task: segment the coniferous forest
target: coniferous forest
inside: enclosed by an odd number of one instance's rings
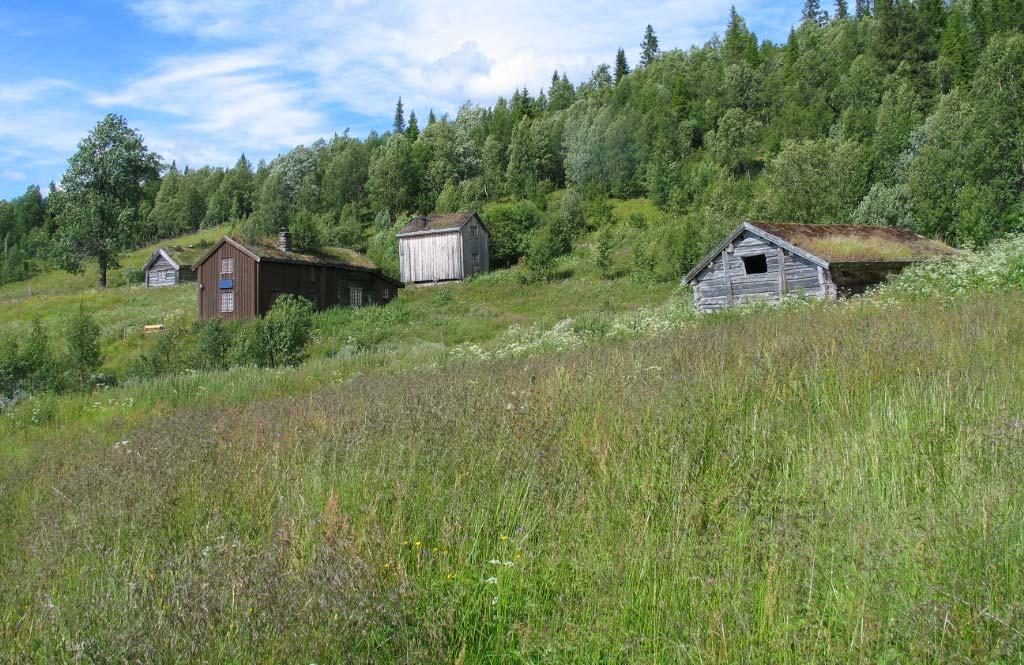
[[[125,139],[126,189],[105,193],[88,190],[82,145],[61,182],[0,203],[0,282],[19,280],[48,265],[78,271],[83,257],[99,260],[102,284],[119,251],[206,227],[231,223],[238,234],[257,236],[287,225],[302,246],[341,245],[361,250],[389,269],[395,265],[394,231],[409,214],[480,209],[493,234],[493,264],[507,266],[527,254],[567,251],[574,236],[610,222],[609,198],[648,197],[664,214],[664,222],[640,238],[656,257],[660,279],[675,279],[736,223],[751,217],[776,221],[899,225],[959,246],[979,246],[1024,226],[1024,0],[859,0],[852,7],[844,0],[827,9],[810,0],[784,45],[759,40],[734,8],[723,34],[687,51],[663,48],[652,25],[640,36],[640,61],[628,62],[624,49],[609,44],[610,65],[599,65],[587,80],[574,83],[557,70],[543,91],[517,90],[488,108],[467,102],[453,115],[407,111],[399,98],[392,128],[357,139],[346,131],[255,165],[242,155],[233,167],[178,168],[151,154],[123,117],[107,116],[83,142]]]

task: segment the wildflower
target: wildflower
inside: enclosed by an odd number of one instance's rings
[[[500,538],[501,541],[506,541],[508,540],[508,536],[506,535],[501,535]]]
[[[419,548],[422,546],[422,542],[420,541],[416,541],[415,543],[415,547]]]
[[[500,565],[501,563],[501,561],[497,559],[493,559],[488,562],[492,565]]]
[[[496,585],[498,582],[498,578],[494,576],[492,576],[483,581],[485,584]]]

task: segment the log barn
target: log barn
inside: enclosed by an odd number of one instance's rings
[[[901,228],[851,225],[801,224],[746,222],[740,226],[685,276],[684,283],[693,286],[695,306],[702,311],[713,311],[752,301],[777,301],[785,294],[822,299],[860,293],[917,261],[954,256],[957,251],[940,242],[928,239]]]
[[[199,318],[251,319],[265,314],[280,295],[291,294],[307,298],[318,311],[336,306],[363,306],[389,303],[405,284],[386,275],[365,256],[352,250],[340,248],[325,248],[316,252],[295,250],[291,245],[290,234],[282,229],[276,241],[248,242],[226,236],[209,250],[196,264],[199,286]]]
[[[400,276],[403,282],[413,284],[430,284],[461,280],[476,274],[489,272],[489,233],[478,215],[474,212],[458,213],[424,216],[412,219],[397,235],[399,246]]]
[[[159,247],[142,267],[147,288],[156,288],[176,285],[180,283],[196,281],[196,273],[192,265],[176,254],[169,250]]]

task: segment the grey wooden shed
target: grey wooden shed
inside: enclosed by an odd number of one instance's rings
[[[956,255],[958,251],[940,242],[928,239],[901,228],[852,225],[796,224],[747,222],[742,224],[685,276],[684,283],[693,286],[695,306],[702,311],[712,311],[751,301],[776,301],[786,295],[800,295],[813,298],[836,298],[840,294],[856,294],[919,261]]]
[[[152,255],[143,267],[146,286],[150,288],[173,286],[180,283],[196,281],[196,272],[191,265],[177,258],[168,251],[159,247]]]
[[[479,216],[474,212],[457,213],[416,217],[404,226],[398,234],[400,273],[401,281],[407,284],[429,284],[461,280],[476,274],[489,272],[489,233]]]

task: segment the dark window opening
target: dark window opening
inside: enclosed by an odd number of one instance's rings
[[[744,268],[746,274],[763,274],[768,272],[767,261],[767,255],[755,255],[742,257]]]

